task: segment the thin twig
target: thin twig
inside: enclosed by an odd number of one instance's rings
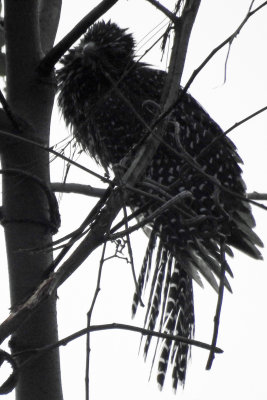
[[[51,183],[51,187],[54,192],[81,194],[88,196],[95,197],[101,197],[106,190],[101,188],[96,188],[89,185],[78,184],[74,183],[66,183],[54,182],[56,183]],[[252,192],[247,194],[247,197],[252,200],[267,200],[267,193]],[[222,134],[220,138],[225,135],[231,130],[245,121],[245,119],[237,123]],[[207,147],[214,144],[214,142],[220,137],[216,137],[204,150],[205,151]],[[260,112],[267,110],[267,106],[257,112],[253,116],[257,115]],[[150,195],[143,191],[142,192],[143,195]],[[132,190],[128,185],[127,189]],[[71,236],[69,235],[64,237],[67,238]],[[59,242],[57,241],[52,243],[55,244]],[[252,118],[252,114],[251,116],[246,118]],[[141,183],[144,184],[144,182]]]
[[[91,350],[90,345],[90,331],[89,329],[91,325],[91,320],[94,307],[99,293],[101,289],[100,290],[100,285],[104,261],[104,257],[106,248],[106,243],[104,243],[101,257],[99,267],[97,282],[94,294],[90,308],[87,314],[87,327],[88,331],[86,335],[86,359],[85,380],[85,384],[86,400],[89,400],[89,389],[90,369],[90,354]]]
[[[237,122],[225,131],[224,133],[227,134],[242,124],[246,122],[254,117],[267,110],[267,106],[266,106],[262,108],[253,113],[241,120]]]
[[[130,258],[130,262],[132,273],[133,278],[136,292],[138,296],[138,299],[142,307],[144,307],[144,304],[142,300],[140,291],[139,289],[135,271],[133,255],[131,244],[130,237],[128,230],[129,230],[128,219],[127,212],[125,204],[124,203],[123,209],[125,224],[125,232],[127,246],[128,252]]]
[[[51,273],[62,260],[71,248],[76,241],[82,237],[85,233],[84,231],[87,226],[93,221],[100,210],[104,205],[110,194],[111,190],[110,186],[104,193],[103,195],[98,202],[93,208],[85,219],[80,226],[80,227],[73,232],[74,234],[71,238],[68,243],[67,242],[62,250],[55,259],[52,264],[49,268],[47,272],[48,274]]]
[[[232,125],[232,126],[225,131],[221,133],[216,137],[204,148],[201,151],[198,155],[196,159],[198,160],[205,155],[212,146],[229,133],[235,129],[239,126],[258,115],[263,112],[267,110],[267,106],[264,107],[260,109]]]
[[[251,16],[252,16],[263,7],[267,5],[267,1],[265,1],[262,5],[258,6],[255,10],[251,11],[251,5],[249,8],[248,12],[243,20],[238,27],[231,35],[215,48],[214,48],[201,64],[200,64],[198,68],[195,69],[190,78],[186,84],[183,90],[185,92],[187,92],[188,88],[189,88],[196,77],[199,73],[215,54],[227,44],[231,42],[240,32],[243,27]]]
[[[218,296],[216,311],[216,313],[214,319],[214,326],[212,342],[210,351],[209,356],[206,367],[207,370],[211,369],[212,363],[215,356],[215,351],[218,335],[220,319],[221,310],[222,306],[224,290],[225,280],[226,261],[225,258],[225,243],[222,239],[221,242],[220,255],[221,261],[221,265],[220,280]]]
[[[61,346],[64,346],[82,336],[87,334],[88,331],[92,332],[96,332],[106,330],[112,330],[114,329],[130,331],[139,333],[145,336],[157,337],[191,345],[207,350],[212,350],[212,345],[199,341],[193,339],[189,339],[178,335],[172,335],[143,328],[131,325],[118,323],[108,323],[110,324],[93,325],[78,331],[52,344],[45,346],[41,348],[36,348],[30,349],[14,354],[14,356],[19,356],[28,353],[33,353],[32,357],[28,358],[25,362],[21,364],[19,370],[27,366],[40,357],[45,353]],[[214,347],[214,352],[219,354],[223,354],[223,350],[217,347]]]
[[[173,197],[169,200],[159,207],[147,217],[142,219],[142,220],[133,226],[131,226],[124,230],[113,234],[109,234],[105,236],[106,241],[107,240],[114,240],[121,237],[125,235],[128,235],[141,227],[145,226],[146,225],[164,212],[169,208],[173,206],[174,204],[192,196],[191,192],[187,191],[184,191]]]

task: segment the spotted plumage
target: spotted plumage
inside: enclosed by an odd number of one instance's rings
[[[203,109],[191,95],[185,93],[170,115],[166,133],[151,163],[137,186],[142,192],[131,192],[127,203],[142,218],[147,217],[174,196],[180,193],[182,198],[149,223],[150,233],[147,249],[138,282],[140,294],[145,289],[151,275],[152,282],[145,320],[145,327],[192,338],[194,330],[194,311],[192,279],[201,284],[200,274],[204,276],[214,289],[218,289],[217,279],[220,274],[220,242],[226,243],[226,252],[231,255],[230,245],[257,259],[262,258],[258,248],[262,243],[252,229],[255,225],[249,204],[239,196],[246,196],[245,185],[241,177],[240,160],[233,143],[223,135],[213,145],[209,144],[222,133],[221,129]],[[99,22],[92,26],[78,45],[61,58],[62,66],[57,73],[59,88],[59,104],[67,124],[71,126],[75,138],[90,155],[105,168],[111,168],[122,160],[125,155],[134,156],[136,150],[149,133],[149,127],[159,112],[160,99],[166,76],[164,71],[153,69],[134,59],[134,42],[131,35],[111,22]],[[158,368],[158,382],[162,387],[168,365],[172,365],[173,388],[185,381],[188,346],[164,339],[161,344]],[[135,314],[140,298],[136,292],[133,303],[133,313]],[[147,337],[143,350],[147,354],[151,339]],[[157,257],[152,259],[153,251],[157,246]],[[226,278],[225,285],[230,291],[230,286]],[[229,190],[238,194],[234,196]],[[229,266],[226,271],[231,274]]]

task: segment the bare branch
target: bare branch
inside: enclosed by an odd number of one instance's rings
[[[216,311],[216,313],[214,319],[214,328],[212,341],[211,348],[209,356],[206,367],[207,370],[211,369],[211,368],[215,353],[214,349],[216,348],[217,339],[219,330],[220,316],[222,306],[224,290],[225,280],[226,263],[225,256],[225,243],[222,239],[221,243],[220,256],[221,260],[220,261],[221,267],[220,278],[220,282],[218,296]]]
[[[101,197],[104,193],[106,189],[98,188],[93,187],[89,185],[78,184],[74,183],[68,183],[54,182],[56,183],[51,183],[52,190],[55,192],[68,193],[82,194],[88,196],[97,197]]]
[[[97,282],[94,295],[92,301],[90,308],[87,314],[87,328],[88,330],[86,336],[86,359],[85,378],[85,382],[86,400],[89,400],[89,381],[90,359],[90,333],[91,321],[92,315],[97,298],[100,291],[100,285],[104,261],[104,257],[106,249],[106,243],[104,243],[102,253],[101,259],[100,261]]]
[[[98,202],[93,208],[85,219],[82,223],[79,228],[75,230],[71,236],[71,238],[67,244],[65,244],[63,249],[55,259],[53,263],[50,267],[46,274],[48,274],[53,271],[58,264],[59,264],[76,241],[76,240],[81,238],[86,232],[84,232],[88,225],[95,221],[96,216],[100,214],[101,210],[105,205],[108,198],[109,198],[111,191],[110,186],[105,192]],[[105,220],[102,221],[100,216],[101,223],[108,231],[110,226],[109,221],[106,225]],[[88,255],[93,251],[94,247],[94,240],[90,243],[93,244],[93,248],[91,250],[89,245],[89,251]],[[118,208],[117,212],[119,212],[120,203],[117,203]],[[95,224],[93,230],[95,229],[97,231],[97,224]],[[101,240],[98,245],[105,242]],[[95,239],[97,239],[97,232],[96,234]],[[89,233],[86,237],[87,238],[90,235]],[[80,264],[76,266],[78,267],[80,265]],[[78,250],[79,246],[76,250]],[[102,233],[102,229],[101,230]]]
[[[125,221],[126,240],[128,252],[130,258],[130,262],[132,274],[136,292],[139,298],[138,300],[142,307],[144,307],[144,303],[143,303],[138,285],[138,284],[135,271],[133,255],[130,238],[129,232],[127,232],[129,228],[128,221],[127,212],[125,204],[123,206],[124,219]]]
[[[200,5],[201,0],[195,0],[193,1],[187,0],[185,5],[181,16],[175,24],[174,27],[174,36],[173,47],[169,67],[169,71],[167,76],[166,81],[162,95],[162,103],[165,104],[165,109],[164,107],[163,112],[168,110],[173,103],[172,98],[177,99],[178,92],[180,85],[186,57],[189,41],[194,22]],[[168,98],[168,104],[164,99]],[[171,97],[170,93],[174,94]]]
[[[240,32],[243,27],[250,17],[252,16],[262,8],[267,5],[267,1],[266,1],[254,10],[253,11],[249,11],[244,19],[235,31],[231,35],[215,48],[211,52],[198,67],[194,70],[186,84],[177,97],[173,103],[164,111],[161,114],[154,123],[152,128],[168,115],[179,102],[184,94],[186,93],[193,82],[197,76],[207,63],[212,59],[215,54],[227,44],[231,42]]]
[[[266,106],[262,108],[253,113],[241,120],[237,122],[225,131],[223,132],[212,140],[198,155],[197,158],[197,160],[205,155],[210,148],[218,141],[224,137],[229,133],[235,129],[239,126],[258,115],[263,112],[267,110],[267,106]]]
[[[50,74],[53,68],[62,56],[82,34],[84,34],[88,28],[92,24],[112,7],[118,0],[104,0],[99,4],[78,23],[58,44],[45,56],[39,65],[38,70],[40,74],[45,76]]]
[[[247,195],[249,199],[254,200],[259,200],[266,201],[267,199],[267,193],[263,193],[253,192],[252,193],[248,193],[248,195]]]
[[[164,339],[168,339],[179,342],[192,345],[206,350],[211,350],[212,346],[206,343],[192,339],[190,339],[177,335],[172,335],[143,328],[131,325],[124,324],[118,323],[108,323],[110,324],[93,325],[76,332],[62,339],[57,342],[50,345],[39,348],[35,348],[22,352],[16,353],[16,357],[18,355],[29,353],[33,353],[33,356],[23,363],[19,369],[19,370],[25,367],[37,358],[41,357],[44,353],[63,345],[64,346],[89,332],[96,332],[106,330],[123,330],[135,332],[142,334],[144,336],[149,336],[156,337]],[[214,351],[215,353],[222,354],[223,350],[215,346]]]
[[[158,9],[170,19],[174,24],[178,21],[178,17],[173,13],[171,12],[158,1],[156,0],[146,0],[150,3],[155,7]]]
[[[173,206],[173,205],[182,201],[187,198],[189,198],[193,195],[190,192],[186,191],[184,191],[173,197],[157,209],[146,218],[143,218],[140,222],[133,226],[131,226],[127,228],[123,231],[118,232],[114,234],[109,235],[111,234],[106,235],[106,240],[114,240],[125,235],[128,235],[141,227],[145,226],[147,224],[153,220],[158,216],[160,215],[169,208]]]
[[[227,44],[232,42],[237,36],[240,32],[243,27],[249,19],[252,16],[263,7],[267,5],[267,1],[265,1],[265,2],[254,10],[252,11],[249,10],[245,17],[238,27],[231,35],[215,48],[211,51],[211,52],[199,66],[194,71],[185,86],[183,90],[184,94],[187,91],[196,77],[204,67],[211,59],[215,54]]]
[[[90,231],[84,239],[60,268],[48,278],[42,282],[29,299],[15,310],[13,310],[8,318],[4,321],[0,327],[0,343],[15,330],[23,322],[28,318],[37,307],[40,304],[58,288],[85,260],[93,250],[103,243],[106,233],[109,229],[113,220],[119,211],[122,205],[121,192],[114,189],[112,193],[101,210],[97,209],[98,218],[96,223],[92,226]]]
[[[255,112],[254,112],[245,118],[240,121],[236,122],[234,125],[227,129],[224,133],[225,135],[227,134],[238,127],[239,126],[251,119],[263,112],[267,110],[267,106],[264,107],[260,109]]]

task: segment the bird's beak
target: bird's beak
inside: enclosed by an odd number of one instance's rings
[[[83,48],[83,61],[84,65],[88,66],[92,64],[97,56],[97,48],[94,42],[88,42]]]

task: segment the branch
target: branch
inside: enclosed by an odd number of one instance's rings
[[[166,81],[162,95],[162,100],[165,107],[163,110],[163,114],[169,110],[175,102],[172,101],[177,99],[177,97],[185,62],[187,50],[191,33],[193,26],[200,4],[200,0],[195,0],[192,2],[191,0],[187,0],[183,11],[181,16],[175,24],[174,27],[174,36],[173,47],[169,67],[169,71],[166,78]],[[168,98],[168,104],[164,99]],[[173,100],[172,99],[171,92],[173,95]]]
[[[46,76],[50,74],[53,69],[55,65],[66,51],[72,46],[75,41],[79,39],[81,35],[85,33],[88,28],[92,24],[112,7],[119,0],[104,0],[99,4],[78,23],[58,44],[47,54],[39,64],[38,71],[41,75]]]
[[[94,197],[101,197],[104,193],[106,189],[99,188],[95,188],[89,185],[78,184],[74,183],[68,183],[54,182],[56,183],[51,183],[52,190],[55,192],[81,194]]]
[[[62,339],[57,342],[50,345],[45,346],[41,348],[37,348],[31,349],[17,353],[16,352],[16,356],[23,354],[30,353],[34,353],[34,355],[23,363],[19,369],[20,370],[33,361],[37,358],[41,357],[43,354],[56,348],[60,346],[64,346],[89,332],[94,332],[106,330],[112,330],[114,329],[130,331],[139,333],[145,336],[157,337],[159,338],[173,340],[173,341],[187,344],[191,345],[207,350],[211,350],[212,346],[206,343],[192,339],[189,339],[182,336],[176,335],[172,335],[143,328],[131,325],[124,324],[118,323],[108,323],[110,324],[93,325],[78,331]],[[222,354],[223,350],[215,346],[214,351],[215,353]]]
[[[249,6],[249,8],[248,12],[243,20],[235,31],[226,39],[214,49],[211,52],[199,66],[197,69],[195,69],[190,78],[186,84],[183,90],[184,94],[188,89],[189,88],[196,77],[199,73],[215,54],[227,44],[232,42],[237,35],[238,35],[245,24],[249,19],[252,16],[263,7],[267,5],[267,1],[265,1],[262,5],[258,6],[255,10],[251,11]]]
[[[135,271],[133,254],[132,249],[130,237],[130,235],[128,232],[124,235],[126,235],[126,241],[128,252],[128,256],[129,254],[131,268],[132,274],[133,279],[135,287],[135,290],[137,294],[139,302],[143,308],[144,306],[144,304],[142,300],[141,295],[138,284]],[[126,206],[124,203],[123,209],[125,224],[125,231],[127,231],[129,229],[127,212],[126,207]]]
[[[86,358],[85,379],[85,384],[86,400],[89,400],[89,382],[90,360],[90,350],[91,352],[90,343],[90,335],[91,321],[92,315],[97,298],[100,291],[100,285],[104,261],[104,257],[106,249],[106,242],[103,246],[102,254],[99,266],[98,276],[97,278],[97,282],[93,298],[91,304],[90,308],[87,314],[87,323],[86,344]]]
[[[263,112],[267,110],[267,106],[266,106],[262,108],[253,113],[241,120],[237,122],[225,131],[220,134],[216,137],[203,149],[201,151],[198,155],[196,159],[197,160],[205,155],[212,146],[218,141],[224,137],[229,133],[235,129],[239,126],[258,115]]]
[[[161,11],[164,14],[175,24],[177,23],[179,18],[173,13],[170,11],[159,2],[160,1],[154,0],[146,0],[150,3],[155,7]]]
[[[266,106],[262,108],[253,113],[241,120],[237,122],[229,128],[224,132],[225,136],[227,134],[238,127],[239,126],[251,119],[263,112],[267,110],[267,106]]]
[[[255,192],[249,193],[248,193],[247,197],[252,200],[261,200],[266,201],[267,199],[267,193],[260,193],[253,191]]]
[[[179,94],[175,101],[170,105],[168,109],[161,113],[155,122],[152,128],[168,115],[170,114],[174,107],[178,104],[182,97],[188,90],[191,85],[197,76],[207,63],[212,59],[215,54],[227,44],[232,42],[235,37],[239,34],[244,25],[248,20],[252,16],[262,8],[267,5],[267,1],[266,1],[254,10],[250,12],[250,8],[245,18],[234,32],[226,39],[214,49],[210,53],[199,66],[194,70],[186,84]]]
[[[98,202],[93,208],[78,229],[77,229],[65,238],[61,238],[60,241],[64,240],[66,238],[71,237],[68,243],[65,244],[63,249],[57,256],[46,272],[46,277],[50,274],[62,260],[71,248],[75,242],[87,233],[89,229],[85,230],[89,225],[94,223],[94,229],[96,229],[95,237],[93,237],[91,244],[95,245],[93,240],[97,238],[97,221],[98,223],[97,217],[99,217],[101,222],[100,223],[105,226],[109,232],[110,226],[105,224],[105,220],[102,221],[100,214],[101,213],[101,209],[105,207],[108,199],[112,192],[111,187],[108,187]],[[93,250],[89,247],[89,251],[88,256]],[[103,241],[98,244],[105,243]],[[117,204],[118,208],[121,205]],[[87,238],[89,234],[85,237]]]
[[[126,228],[125,230],[117,232],[118,233],[110,234],[106,235],[106,240],[114,240],[126,235],[128,235],[141,227],[143,227],[146,225],[158,216],[177,203],[179,203],[184,200],[192,197],[192,196],[191,192],[187,191],[183,191],[169,200],[165,202],[164,203],[163,205],[159,207],[147,217],[143,218],[141,221],[134,225]],[[202,216],[201,219],[202,221]]]
[[[221,310],[222,306],[224,290],[225,280],[226,263],[225,256],[225,244],[223,240],[221,241],[220,256],[221,269],[220,276],[220,282],[218,296],[216,311],[216,313],[214,319],[214,328],[212,341],[211,348],[209,356],[206,367],[206,370],[212,369],[211,368],[214,357],[217,340],[219,328]]]
[[[199,0],[194,2],[194,7],[185,13],[183,13],[180,19],[182,23],[175,26],[175,30],[174,41],[170,63],[170,67],[166,79],[160,102],[164,115],[176,98],[179,87],[185,57],[188,43],[191,31],[198,9],[200,1]],[[166,124],[169,122],[162,119],[158,125],[159,119],[157,119],[152,125],[155,130],[149,129],[150,133],[138,152],[130,167],[123,177],[122,183],[131,185],[139,180],[146,168],[150,163],[160,143],[160,140],[166,131]],[[181,35],[183,39],[183,43],[182,44]]]

